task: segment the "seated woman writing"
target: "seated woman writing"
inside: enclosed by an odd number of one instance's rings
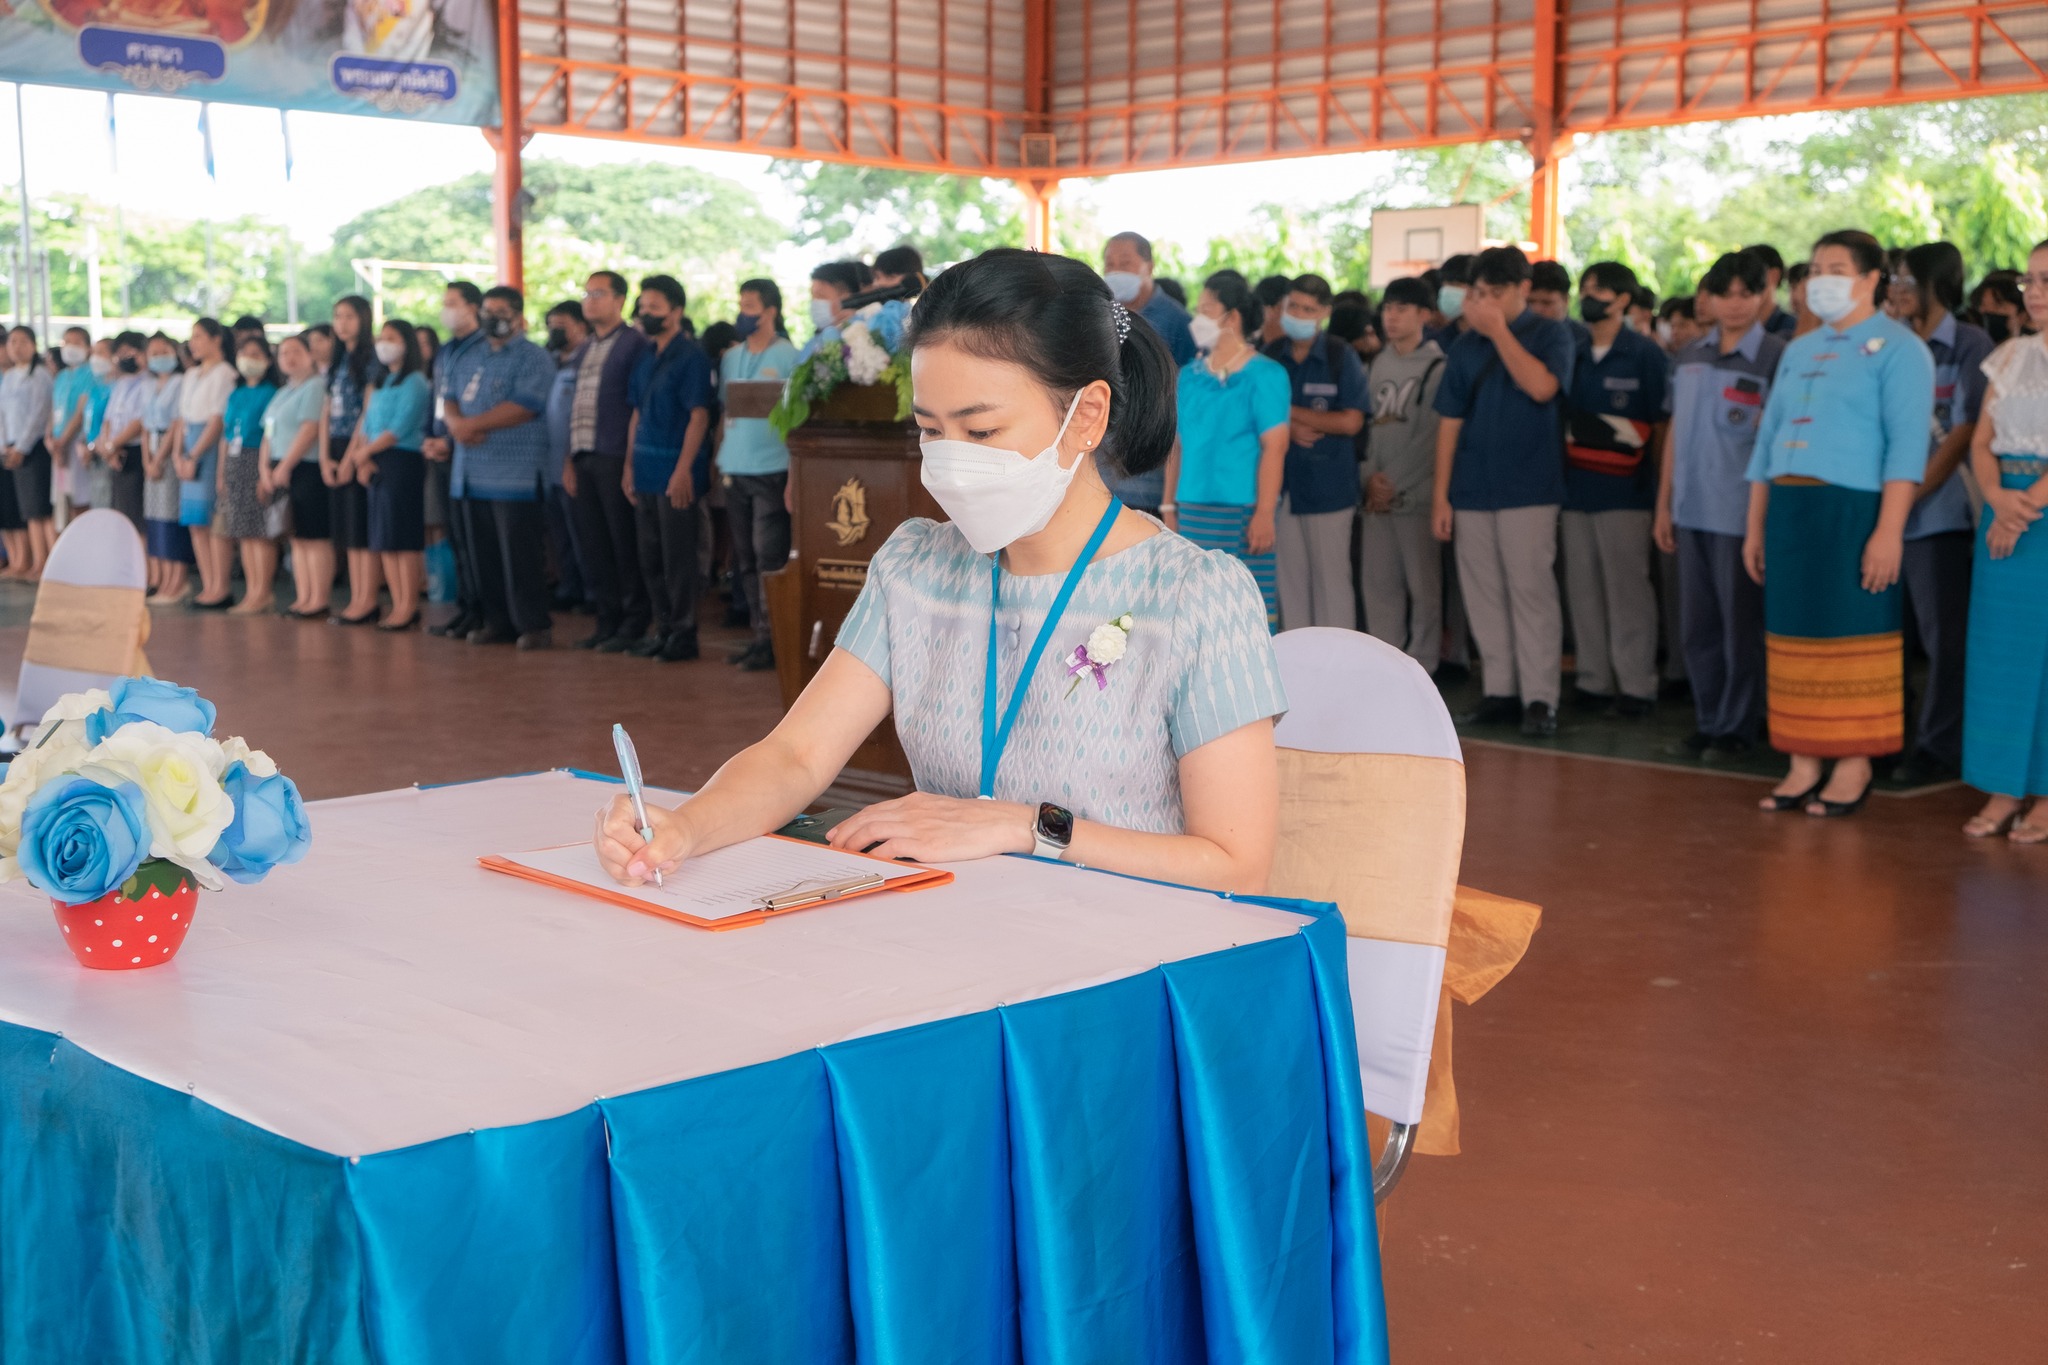
[[[910,331],[923,482],[952,520],[904,523],[873,558],[866,583],[821,670],[772,734],[733,757],[695,796],[671,812],[650,808],[654,839],[644,842],[624,797],[599,815],[595,849],[612,876],[635,885],[690,858],[777,828],[815,802],[866,736],[892,711],[919,790],[863,810],[831,832],[833,845],[934,864],[1029,852],[1116,872],[1243,893],[1263,890],[1277,834],[1277,780],[1271,720],[1285,709],[1260,591],[1239,559],[1201,549],[1113,499],[1095,469],[1097,449],[1126,476],[1159,468],[1175,440],[1174,365],[1155,333],[1124,311],[1095,272],[1070,258],[999,249],[943,272],[917,302]]]

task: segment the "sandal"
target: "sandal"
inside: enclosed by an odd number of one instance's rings
[[[1865,803],[1874,787],[1874,777],[1852,801],[1840,802],[1820,798],[1807,807],[1807,813],[1817,818],[1844,818],[1855,814]]]
[[[1974,816],[1963,825],[1962,831],[1967,837],[1978,839],[2005,837],[2028,812],[2031,804],[2023,801],[2015,804],[2002,818],[1995,821],[1987,818],[1981,813]]]
[[[2048,844],[2048,826],[2037,825],[2023,819],[2013,824],[2006,837],[2008,841],[2016,845],[2035,845]]]

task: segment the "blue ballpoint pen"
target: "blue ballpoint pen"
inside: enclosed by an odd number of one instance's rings
[[[651,846],[654,836],[645,805],[643,777],[634,744],[622,724],[614,723],[613,739],[623,778],[628,790],[643,839]],[[664,885],[663,874],[658,866],[653,866],[653,879],[657,888]]]

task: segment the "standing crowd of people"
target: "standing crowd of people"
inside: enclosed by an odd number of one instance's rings
[[[1917,782],[1960,776],[1991,795],[1967,833],[2048,843],[2032,802],[2048,792],[2048,540],[2031,534],[2048,501],[2048,249],[1967,289],[1965,260],[1948,242],[1888,250],[1867,232],[1829,232],[1795,265],[1763,244],[1721,256],[1687,296],[1660,300],[1621,262],[1599,261],[1578,272],[1499,246],[1390,283],[1376,302],[1317,276],[1210,274],[1193,293],[1155,271],[1152,244],[1134,232],[1110,238],[1100,265],[1111,294],[1174,358],[1177,439],[1163,467],[1129,479],[1103,470],[1114,494],[1197,544],[1241,556],[1263,594],[1271,627],[1362,626],[1437,676],[1478,670],[1484,698],[1464,723],[1513,722],[1532,738],[1557,734],[1570,646],[1570,707],[1634,721],[1689,689],[1698,724],[1684,747],[1711,762],[1769,743],[1790,760],[1765,809],[1843,817],[1860,808],[1881,762]],[[0,380],[0,577],[38,577],[65,504],[121,510],[146,538],[153,603],[248,614],[272,611],[281,547],[290,547],[294,617],[398,632],[420,626],[429,546],[452,562],[457,612],[432,633],[481,645],[551,648],[553,613],[581,606],[596,622],[579,647],[679,662],[699,657],[697,610],[710,581],[726,584],[728,620],[754,632],[729,661],[752,671],[775,665],[760,577],[789,557],[788,450],[765,419],[724,413],[727,384],[782,379],[858,310],[892,346],[911,322],[925,267],[913,247],[812,271],[806,348],[793,344],[774,280],[743,281],[736,316],[695,332],[676,278],[594,272],[580,297],[548,307],[537,342],[519,290],[450,282],[435,327],[375,317],[362,297],[339,299],[330,319],[272,344],[260,319],[199,320],[186,338],[67,331],[51,354],[17,326]],[[1908,655],[1926,665],[1910,709]]]
[[[1707,762],[1746,754],[1767,741],[1790,761],[1763,808],[1839,818],[1860,809],[1882,764],[1914,784],[1962,777],[1991,796],[1966,833],[2048,843],[2048,822],[2031,814],[2048,781],[2048,538],[2027,536],[2048,503],[2048,243],[2020,271],[1994,270],[1968,290],[1963,255],[1948,242],[1889,250],[1864,231],[1830,232],[1792,267],[1768,244],[1723,254],[1687,296],[1659,300],[1625,264],[1599,261],[1578,272],[1499,246],[1390,283],[1376,303],[1314,274],[1260,278],[1219,270],[1193,291],[1154,273],[1151,244],[1133,232],[1111,238],[1101,265],[1115,297],[1164,339],[1178,362],[1179,443],[1161,475],[1112,487],[1199,544],[1240,555],[1263,590],[1273,626],[1363,627],[1441,678],[1478,668],[1484,699],[1461,723],[1514,723],[1530,738],[1557,734],[1570,653],[1570,707],[1630,722],[1689,691],[1697,721],[1683,748]]]

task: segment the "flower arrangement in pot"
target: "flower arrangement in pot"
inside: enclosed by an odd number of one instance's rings
[[[778,436],[786,440],[789,433],[809,420],[815,406],[824,404],[842,384],[893,387],[896,393],[895,421],[903,421],[911,414],[912,394],[908,348],[902,345],[908,309],[899,299],[865,306],[841,327],[839,338],[817,343],[795,366],[785,384],[783,395],[767,419]]]
[[[170,962],[190,928],[199,889],[221,890],[227,882],[258,883],[276,866],[298,862],[310,847],[310,827],[299,791],[268,757],[239,738],[213,739],[216,708],[194,690],[148,677],[130,677],[105,688],[67,695],[48,711],[30,747],[14,758],[0,784],[0,881],[25,880],[51,898],[67,944],[80,963],[91,968],[132,969]]]

